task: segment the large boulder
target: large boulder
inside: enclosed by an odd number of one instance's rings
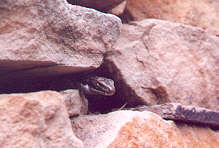
[[[72,119],[72,126],[75,133],[84,143],[85,148],[122,148],[133,147],[140,148],[138,147],[147,148],[167,148],[171,147],[178,148],[191,148],[206,147],[217,148],[219,143],[219,137],[218,133],[208,128],[192,126],[188,126],[183,124],[176,124],[171,121],[166,121],[157,115],[153,113],[145,111],[146,112],[128,111],[117,111],[104,115],[80,116],[80,117]]]
[[[139,22],[132,22],[131,24],[123,25],[120,37],[114,47],[114,51],[110,52],[106,57],[106,64],[109,70],[113,74],[117,87],[117,92],[121,93],[123,97],[128,103],[135,104],[141,103],[148,105],[160,104],[168,102],[178,102],[186,105],[190,105],[206,107],[215,110],[219,110],[218,89],[219,79],[217,75],[219,67],[218,63],[219,53],[219,38],[209,34],[199,28],[181,24],[158,20],[151,19],[147,19]]]
[[[71,125],[66,108],[64,102],[64,97],[57,92],[47,91],[42,92],[23,94],[18,94],[0,95],[0,147],[3,148],[40,148],[58,147],[63,148],[83,148],[83,142],[77,138],[76,138],[72,130]]]
[[[13,78],[14,77],[29,77],[55,75],[94,69],[100,66],[105,52],[110,49],[119,36],[121,22],[119,18],[110,14],[105,14],[94,10],[72,5],[63,0],[24,0],[4,0],[0,2],[0,70],[1,77],[0,80]]]

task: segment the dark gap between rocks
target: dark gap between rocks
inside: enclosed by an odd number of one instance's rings
[[[132,91],[132,89],[128,87],[124,81],[124,80],[120,79],[123,77],[118,73],[119,69],[116,68],[113,63],[110,62],[105,59],[102,65],[95,71],[99,74],[105,74],[101,76],[113,79],[115,84],[116,91],[115,95],[109,97],[105,97],[110,99],[106,100],[106,106],[111,106],[113,107],[108,107],[112,110],[107,110],[107,112],[124,109],[125,108],[131,108],[139,105],[143,105],[143,103],[139,101],[138,103],[138,99],[134,99],[133,102],[130,98],[130,96],[127,96],[127,91]],[[93,105],[91,106],[101,107],[98,102],[92,101]],[[97,100],[101,100],[105,101],[104,99],[99,99]],[[90,100],[94,100],[96,99],[92,99]],[[101,108],[105,108],[104,106]],[[136,97],[131,96],[134,98]],[[102,104],[104,104],[103,102]]]
[[[107,73],[108,71],[101,66],[102,67],[98,69],[94,71],[90,71],[71,74],[59,75],[59,76],[37,77],[27,78],[26,76],[17,78],[4,79],[4,80],[0,79],[0,94],[22,93],[35,92],[39,91],[48,90],[61,91],[69,89],[77,89],[77,85],[76,84],[82,80],[82,79],[88,75],[93,75],[111,78],[113,77],[112,74]],[[99,113],[105,113],[121,108],[125,103],[126,102],[120,98],[122,98],[118,92],[116,90],[116,94],[112,96],[86,96],[89,102],[89,112],[92,113],[98,112]],[[115,86],[117,90],[117,84],[115,81]]]
[[[108,7],[101,8],[97,6],[99,5],[96,3],[100,3],[100,1],[98,2],[91,2],[84,0],[67,0],[68,3],[74,5],[82,6],[83,7],[92,8],[97,10],[101,12],[107,12],[109,10],[110,6],[108,4]]]
[[[88,101],[89,99],[89,111],[92,112],[108,113],[109,112],[121,109],[122,108],[127,106],[126,100],[125,100],[123,95],[120,90],[120,82],[115,79],[116,75],[116,73],[109,70],[109,67],[106,66],[106,62],[102,62],[104,63],[97,69],[93,72],[95,75],[104,77],[109,78],[114,80],[115,90],[116,88],[116,93],[112,96],[89,96]]]
[[[109,11],[110,10],[121,3],[123,1],[113,4],[115,5],[105,4],[104,3],[105,7],[104,7],[100,5],[101,1],[100,0],[97,2],[91,2],[84,0],[67,0],[68,3],[73,5],[77,5],[80,6],[94,9],[104,13],[108,13]],[[128,23],[135,20],[134,19],[133,17],[127,9],[126,8],[122,14],[117,16],[118,17],[121,19],[122,23]]]

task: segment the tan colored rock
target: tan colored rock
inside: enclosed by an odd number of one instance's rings
[[[70,117],[75,116],[86,114],[87,114],[88,110],[88,103],[87,99],[82,97],[83,96],[80,96],[79,90],[73,89],[68,89],[70,90],[61,91],[60,93],[63,95],[66,108],[67,108],[68,113]]]
[[[0,95],[0,147],[3,148],[50,148],[54,147],[71,148],[83,148],[83,143],[77,138],[76,138],[71,128],[70,121],[68,117],[67,111],[64,104],[62,95],[58,93],[50,91],[46,91],[42,92],[23,94],[16,94]]]
[[[184,104],[205,107],[215,110],[219,110],[218,89],[219,79],[217,76],[219,67],[218,63],[219,53],[219,38],[209,34],[199,28],[171,22],[148,19],[138,22],[133,22],[129,25],[123,25],[120,38],[117,42],[114,47],[115,50],[106,57],[106,63],[108,63],[108,69],[114,75],[114,79],[118,85],[117,92],[121,93],[128,102],[133,104],[138,103],[143,103],[147,105],[161,104],[168,102],[176,102]]]
[[[170,147],[179,148],[197,148],[202,145],[206,147],[216,148],[219,144],[218,133],[211,130],[207,128],[184,126],[183,125],[177,126],[171,121],[166,121],[162,119],[157,115],[153,113],[149,112],[125,111],[118,111],[103,115],[97,115],[83,116],[76,118],[72,119],[72,126],[75,133],[79,138],[83,141],[86,148],[126,148],[128,147],[137,148],[141,147],[146,148],[166,148]],[[205,137],[208,136],[208,138]]]
[[[76,5],[85,6],[83,7],[93,8],[100,11],[105,12],[108,10],[112,9],[114,7],[119,4],[123,1],[125,0],[103,0],[105,1],[101,0],[68,0],[69,3]]]
[[[113,8],[109,11],[108,12],[113,14],[117,16],[122,15],[126,7],[127,1],[126,0],[122,2]]]
[[[147,18],[154,18],[172,21],[190,25],[202,27],[206,29],[215,34],[219,34],[219,20],[218,22],[219,15],[218,11],[219,7],[219,1],[217,0],[212,1],[206,0],[182,0],[184,1],[178,0],[173,0],[175,1],[167,0],[155,0],[157,1],[149,0],[127,0],[127,9],[131,15],[134,20],[141,20]]]
[[[12,77],[28,77],[41,75],[46,76],[51,75],[55,75],[94,69],[100,66],[103,58],[103,54],[112,46],[119,36],[121,22],[119,18],[110,14],[105,14],[94,10],[68,4],[65,0],[52,0],[54,1],[46,0],[7,0],[5,1],[0,1],[0,52],[1,58],[0,56],[1,79],[4,79]]]
[[[184,140],[188,148],[217,148],[219,144],[219,133],[218,131],[214,131],[209,128],[199,127],[195,126],[191,126],[184,124],[179,124],[181,125],[177,125],[177,126],[181,133],[184,138]]]

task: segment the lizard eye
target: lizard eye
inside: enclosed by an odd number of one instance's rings
[[[102,86],[98,83],[95,84],[99,87]]]

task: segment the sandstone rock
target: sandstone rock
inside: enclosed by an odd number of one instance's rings
[[[217,76],[219,67],[218,63],[219,53],[219,38],[209,34],[199,28],[171,22],[149,19],[138,22],[134,22],[131,24],[123,25],[120,38],[117,42],[114,47],[115,50],[106,56],[106,61],[109,72],[113,74],[118,88],[117,89],[129,103],[135,104],[136,102],[148,105],[160,104],[168,102],[176,102],[184,104],[205,107],[215,110],[219,110],[218,89],[219,79]]]
[[[55,75],[93,69],[97,68],[102,63],[103,55],[112,46],[119,36],[121,21],[116,17],[110,14],[104,14],[94,10],[68,4],[65,0],[25,0],[27,1],[19,0],[5,0],[0,2],[0,56],[1,79],[4,79],[12,77],[29,77],[38,75],[42,76]]]
[[[63,97],[58,93],[50,91],[46,91],[42,92],[33,93],[25,94],[20,94],[0,95],[0,148],[40,148],[58,147],[67,148],[83,148],[83,143],[77,138],[76,138],[72,131],[70,121],[63,101]]]
[[[161,0],[157,1],[147,0],[127,0],[127,9],[131,15],[133,20],[141,20],[147,18],[155,18],[177,22],[202,27],[206,29],[215,34],[219,34],[219,20],[218,22],[219,15],[218,11],[219,7],[219,1],[215,0],[216,1],[202,0],[203,1],[197,0],[183,0],[185,1],[177,0],[173,1],[169,0]]]
[[[100,11],[105,12],[108,10],[112,9],[114,7],[123,1],[125,0],[103,0],[105,1],[101,0],[68,0],[69,3],[76,5],[78,5],[86,7],[93,8]]]
[[[66,106],[68,113],[70,117],[75,116],[86,114],[87,114],[88,110],[88,102],[86,98],[82,98],[79,93],[79,90],[75,90],[71,89],[72,90],[67,90],[59,92],[64,96],[65,107]]]
[[[219,133],[218,131],[214,131],[208,128],[193,126],[189,126],[185,124],[180,124],[182,125],[177,125],[178,128],[184,139],[183,141],[186,143],[187,147],[188,148],[217,148],[219,144]]]
[[[110,10],[108,12],[113,14],[117,16],[122,15],[126,7],[127,0],[126,2],[126,0],[122,2]]]
[[[165,119],[183,122],[189,123],[193,123],[198,125],[209,126],[216,129],[219,129],[219,112],[214,111],[204,108],[192,106],[187,106],[177,103],[165,103],[167,104],[148,106],[142,106],[130,109],[132,110],[143,111],[150,111],[155,113],[159,115],[163,118]]]
[[[124,111],[117,111],[109,114],[103,115],[97,115],[83,116],[76,118],[72,119],[72,126],[75,133],[79,138],[83,141],[86,148],[122,148],[133,147],[140,148],[138,147],[149,148],[166,148],[170,147],[179,148],[197,148],[197,146],[202,146],[215,148],[219,145],[218,133],[206,128],[197,127],[193,127],[181,125],[180,124],[178,128],[172,121],[167,121],[163,120],[155,114],[150,112]]]

